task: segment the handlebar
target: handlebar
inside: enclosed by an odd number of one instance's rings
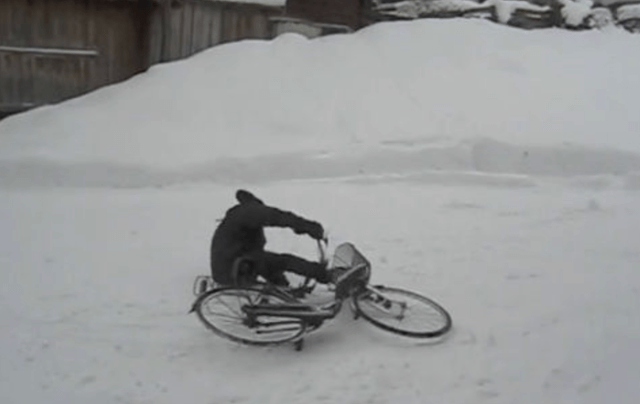
[[[322,239],[318,240],[317,239],[317,244],[319,260],[320,263],[328,263],[327,251],[328,245],[328,241],[327,237],[323,237]]]

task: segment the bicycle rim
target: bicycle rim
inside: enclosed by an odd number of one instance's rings
[[[413,292],[401,289],[382,286],[375,286],[359,295],[354,297],[353,301],[357,313],[376,327],[394,333],[408,337],[419,338],[433,338],[441,336],[448,332],[452,326],[451,316],[444,308],[431,299]]]
[[[251,319],[242,310],[242,306],[256,304],[283,304],[291,301],[291,299],[276,293],[256,288],[236,288],[230,287],[213,290],[201,296],[195,303],[195,310],[201,322],[209,329],[218,335],[233,341],[250,345],[269,345],[278,344],[298,339],[305,331],[306,325],[299,319],[268,316],[259,316]]]

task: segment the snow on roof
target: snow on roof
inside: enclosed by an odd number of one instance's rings
[[[389,13],[409,18],[417,18],[423,15],[429,15],[452,12],[460,12],[485,9],[494,6],[497,12],[499,20],[504,23],[508,22],[513,12],[517,10],[526,10],[543,12],[549,10],[549,6],[541,6],[522,0],[487,0],[481,3],[473,0],[432,0],[428,1],[416,0],[407,0],[403,2],[383,4],[378,7],[378,10]]]
[[[622,6],[618,8],[618,20],[622,21],[632,19],[640,19],[640,4],[634,4]]]
[[[471,0],[432,0],[434,1],[423,2],[425,11],[433,12],[444,11],[462,11],[476,8],[484,6],[486,4],[479,4],[478,2]]]
[[[558,0],[563,6],[561,10],[561,13],[567,25],[572,26],[578,26],[582,24],[586,17],[590,16],[593,5],[593,0]]]

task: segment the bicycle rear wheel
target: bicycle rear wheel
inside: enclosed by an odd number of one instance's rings
[[[296,301],[292,298],[274,291],[250,287],[228,287],[215,289],[200,296],[194,304],[194,308],[200,321],[209,329],[218,335],[238,343],[261,346],[278,344],[299,339],[304,333],[307,325],[301,320],[297,318],[265,316],[249,316],[243,310],[243,306],[249,306],[257,304],[284,304]]]
[[[448,332],[452,326],[452,320],[450,314],[441,306],[433,300],[419,294],[402,289],[382,286],[373,286],[353,298],[356,313],[378,328],[407,337],[420,338],[433,338],[441,336]]]

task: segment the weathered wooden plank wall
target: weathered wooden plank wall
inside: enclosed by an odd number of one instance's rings
[[[326,23],[345,25],[353,29],[358,29],[366,24],[366,12],[371,8],[369,0],[287,0],[286,11],[288,16],[301,18]]]
[[[194,0],[182,1],[181,6],[163,9],[159,8],[152,13],[150,25],[150,65],[162,61],[170,61],[183,58],[218,44],[249,38],[262,39],[268,39],[273,37],[273,31],[271,17],[283,15],[284,9],[280,7],[271,7],[254,4],[248,4],[218,1]]]
[[[139,20],[144,20],[145,10],[142,5],[116,2],[100,2],[81,0],[1,0],[0,5],[0,109],[56,102],[126,78],[146,68],[147,56],[143,54],[146,33],[140,29]]]
[[[124,80],[158,62],[177,60],[218,44],[248,38],[272,38],[273,30],[270,17],[283,15],[283,8],[248,4],[202,0],[184,0],[171,6],[170,2],[160,3],[149,1],[53,0],[0,0],[0,110],[52,103],[85,93],[102,86]]]

